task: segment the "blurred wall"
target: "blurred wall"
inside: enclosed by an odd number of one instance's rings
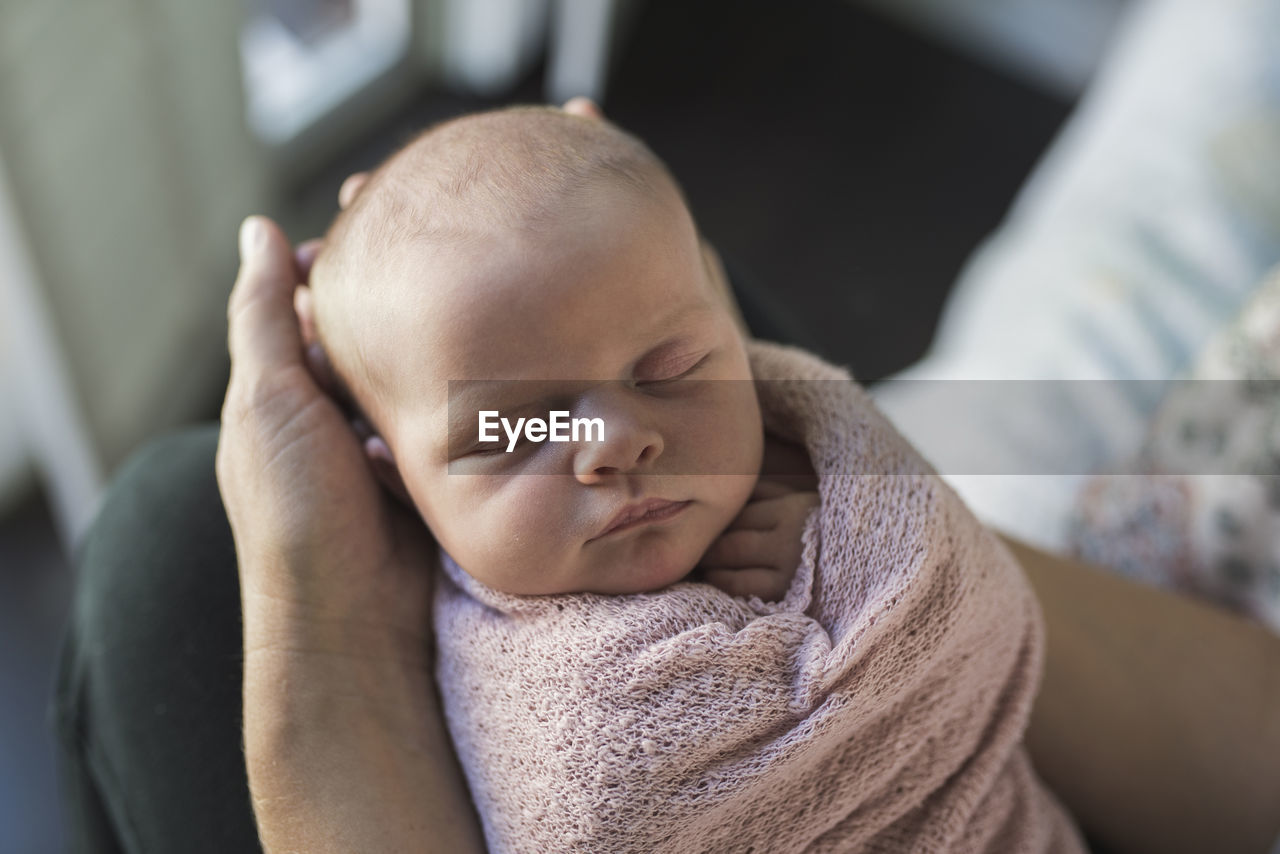
[[[186,418],[206,402],[222,371],[225,300],[233,273],[235,228],[246,212],[263,207],[263,157],[245,129],[236,45],[240,3],[181,3],[156,0],[9,0],[0,7],[0,149],[9,168],[13,194],[89,429],[104,464],[114,465],[140,438]]]
[[[1132,0],[861,0],[923,33],[931,34],[978,59],[1058,96],[1074,98],[1083,91],[1104,52],[1120,16]]]
[[[12,367],[7,348],[0,346],[0,401],[6,401],[0,408],[0,515],[6,513],[17,501],[27,486],[30,474],[28,456],[15,412],[9,403],[17,398],[15,384],[11,373]]]

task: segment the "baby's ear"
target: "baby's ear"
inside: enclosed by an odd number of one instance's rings
[[[363,439],[363,446],[366,457],[369,461],[377,478],[387,489],[407,506],[413,508],[413,503],[401,477],[389,447],[381,436],[374,434]]]

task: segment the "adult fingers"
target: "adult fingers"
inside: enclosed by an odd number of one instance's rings
[[[311,270],[315,260],[324,244],[323,239],[315,238],[302,243],[294,250],[294,258],[300,283],[308,283]]]
[[[370,178],[370,172],[358,172],[347,177],[339,189],[338,199],[340,208],[345,209],[349,207]]]
[[[241,267],[228,304],[228,342],[233,366],[238,369],[262,370],[300,362],[302,350],[300,334],[292,303],[297,276],[289,243],[277,226],[265,217],[251,216],[245,220],[240,229]]]
[[[293,296],[293,306],[304,345],[309,346],[319,341],[315,323],[314,312],[313,295],[310,287],[300,284],[294,287]]]
[[[305,285],[299,285],[294,289],[293,307],[302,338],[306,365],[316,383],[328,394],[332,397],[336,396],[339,388],[334,371],[316,331],[311,289]]]
[[[587,118],[599,119],[603,118],[603,114],[600,108],[595,102],[588,98],[583,96],[577,96],[567,101],[562,108],[566,113]]]

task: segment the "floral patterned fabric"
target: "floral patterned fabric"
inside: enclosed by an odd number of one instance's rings
[[[1072,521],[1072,551],[1084,560],[1108,566],[1136,579],[1198,595],[1249,615],[1280,633],[1280,269],[1271,275],[1232,325],[1212,341],[1186,380],[1174,384],[1157,410],[1142,450],[1130,462],[1088,480],[1080,492]]]

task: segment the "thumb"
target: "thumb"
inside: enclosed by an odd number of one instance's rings
[[[293,307],[293,294],[297,279],[290,244],[278,227],[266,217],[250,216],[241,226],[239,238],[241,265],[228,305],[228,343],[233,365],[243,369],[262,370],[293,363],[302,363],[302,343]]]

